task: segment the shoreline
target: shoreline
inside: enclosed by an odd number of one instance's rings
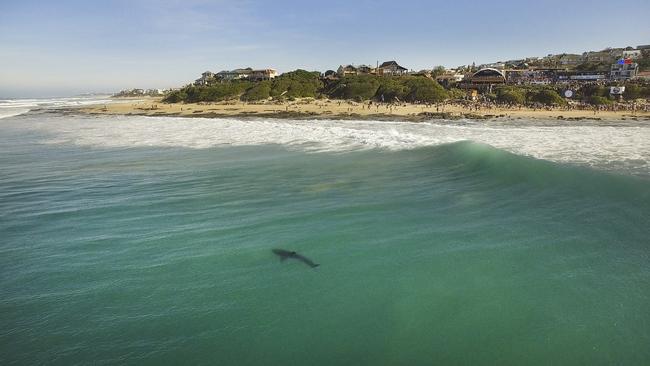
[[[481,120],[523,120],[521,119],[571,121],[590,120],[594,121],[605,120],[615,120],[650,121],[650,112],[636,111],[602,111],[584,110],[515,108],[500,107],[476,110],[457,105],[446,104],[429,106],[413,104],[387,105],[368,104],[347,101],[329,100],[299,100],[288,102],[274,102],[252,103],[240,102],[188,103],[165,104],[160,102],[160,98],[139,98],[139,100],[120,99],[114,103],[85,106],[72,109],[90,115],[111,115],[165,117],[224,118],[264,118],[314,120],[334,119],[339,120],[364,120],[420,122],[434,120],[456,120],[460,119]]]

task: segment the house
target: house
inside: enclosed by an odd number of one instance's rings
[[[636,77],[638,73],[638,63],[616,63],[612,64],[610,72],[610,79],[615,80],[628,80]]]
[[[218,80],[225,81],[247,79],[253,70],[250,67],[245,69],[237,69],[230,71],[221,71],[215,75]]]
[[[408,69],[401,66],[395,61],[388,61],[382,63],[377,70],[378,75],[387,76],[397,76],[406,74]]]
[[[559,64],[564,65],[577,65],[583,62],[583,58],[581,55],[573,54],[563,54],[558,56],[558,60]]]
[[[479,65],[479,70],[482,69],[487,69],[491,68],[496,69],[501,69],[505,68],[506,64],[503,62],[496,62],[494,63]]]
[[[277,76],[277,71],[274,69],[261,69],[259,70],[252,70],[248,75],[248,80],[255,81],[271,80]]]
[[[465,75],[462,74],[452,70],[447,70],[446,72],[441,75],[437,76],[435,79],[438,83],[444,86],[449,86],[456,83],[460,82],[464,79]]]
[[[617,58],[608,51],[603,51],[595,52],[591,51],[593,52],[587,52],[583,53],[583,61],[590,62],[611,62]]]
[[[374,74],[376,73],[376,69],[370,66],[366,65],[361,65],[357,67],[357,73],[360,74]]]
[[[325,80],[336,80],[339,78],[337,72],[333,70],[328,70],[323,74],[322,74],[321,78]]]
[[[207,85],[215,80],[215,74],[209,71],[204,71],[206,72],[203,72],[200,78],[195,80],[195,85],[199,86],[203,86]]]
[[[359,73],[358,72],[357,68],[352,65],[344,65],[346,66],[341,65],[337,70],[337,73],[339,77],[349,76],[350,75],[356,75]]]

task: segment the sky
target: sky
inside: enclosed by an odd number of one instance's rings
[[[65,96],[91,92],[112,92],[129,88],[166,88],[182,86],[198,78],[203,71],[218,71],[240,67],[271,68],[284,72],[299,68],[322,71],[336,68],[342,64],[373,64],[394,59],[409,69],[419,70],[440,65],[447,67],[561,53],[581,53],[589,50],[650,44],[650,0],[605,1],[541,0],[529,3],[524,0],[488,1],[346,0],[313,1],[211,0],[0,0],[0,97],[32,97]]]

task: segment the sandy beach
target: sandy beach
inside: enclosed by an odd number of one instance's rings
[[[475,109],[456,104],[423,105],[411,104],[390,105],[372,104],[333,100],[315,100],[311,99],[281,102],[270,101],[266,102],[248,103],[239,101],[207,103],[187,103],[169,104],[163,103],[157,98],[134,99],[119,100],[114,103],[84,107],[80,109],[83,113],[107,115],[125,115],[170,116],[219,118],[228,117],[258,117],[281,118],[393,120],[418,121],[434,119],[452,119],[459,118],[482,119],[502,118],[515,119],[557,119],[576,120],[585,119],[602,120],[606,119],[619,120],[633,119],[642,120],[650,120],[650,113],[641,111],[604,111],[584,110],[513,108],[496,107]]]

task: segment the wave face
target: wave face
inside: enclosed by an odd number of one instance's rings
[[[562,163],[572,163],[639,175],[650,175],[650,126],[642,123],[635,125],[620,121],[615,125],[572,125],[538,126],[527,120],[519,125],[489,125],[464,121],[454,124],[432,123],[318,121],[252,120],[148,117],[104,117],[100,118],[35,116],[21,122],[22,128],[49,134],[43,140],[49,143],[72,144],[80,146],[109,148],[154,147],[208,148],[223,146],[243,146],[277,144],[300,150],[340,152],[371,149],[403,150],[466,141],[482,143],[517,154]]]
[[[650,188],[647,177],[646,126],[563,126],[553,135],[548,127],[346,122],[251,121],[149,118],[88,118],[30,113],[0,120],[0,364],[116,364],[333,365],[485,365],[650,364],[650,265]],[[321,265],[315,270],[298,261],[279,261],[271,249],[295,250]]]

